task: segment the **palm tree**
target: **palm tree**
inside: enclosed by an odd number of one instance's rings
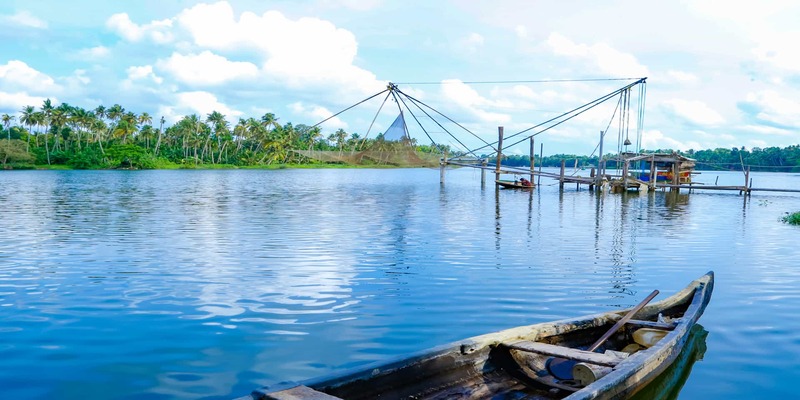
[[[158,154],[159,147],[161,143],[161,140],[163,128],[165,121],[165,119],[163,115],[160,119],[160,127],[158,133],[158,137],[157,142],[155,146],[154,153],[155,156],[159,155]]]
[[[32,126],[36,123],[34,117],[35,111],[35,107],[29,105],[22,108],[21,113],[20,122],[28,126],[28,133],[27,146],[26,151],[29,152],[30,142],[30,138],[32,135]]]
[[[3,114],[0,118],[6,129],[9,142],[11,139],[10,132],[10,128],[9,128],[11,121],[12,121],[17,118],[16,117],[8,114]]]
[[[152,117],[146,112],[145,112],[138,116],[138,121],[139,125],[141,125],[143,129],[148,126],[151,126],[147,133],[145,137],[145,146],[149,149],[149,135],[152,131],[152,126],[149,125],[152,123]],[[143,137],[145,134],[143,131]]]
[[[42,119],[39,121],[42,126],[49,126],[51,115],[54,109],[50,99],[44,100],[41,110]],[[46,130],[44,139],[45,141],[46,153],[48,165],[50,165],[50,157],[48,141],[48,134]]]

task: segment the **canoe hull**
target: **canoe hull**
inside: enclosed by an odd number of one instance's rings
[[[681,316],[679,322],[654,346],[636,353],[618,363],[612,372],[582,389],[573,389],[551,380],[548,387],[544,366],[547,356],[514,349],[513,343],[546,343],[575,348],[585,348],[625,314],[627,309],[570,319],[519,327],[471,338],[418,353],[386,363],[376,364],[354,372],[303,382],[303,386],[323,395],[346,399],[394,398],[433,399],[459,398],[470,399],[493,398],[536,398],[597,399],[616,399],[630,397],[665,370],[678,356],[687,340],[689,331],[704,311],[713,290],[713,273],[709,273],[693,282],[683,290],[668,298],[648,305],[635,315],[635,319],[654,321],[659,314]],[[253,391],[251,399],[283,399],[281,392],[299,386],[291,383]]]

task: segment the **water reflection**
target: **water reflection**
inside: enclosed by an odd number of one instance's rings
[[[706,351],[706,339],[709,333],[699,324],[692,327],[687,340],[681,352],[673,363],[660,375],[653,381],[635,395],[631,400],[673,400],[678,399],[681,390],[690,376],[693,367],[696,362],[702,360]]]

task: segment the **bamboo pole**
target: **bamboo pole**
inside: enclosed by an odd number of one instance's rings
[[[562,192],[564,187],[565,173],[565,160],[561,160],[560,170],[559,185],[561,191],[562,189]]]

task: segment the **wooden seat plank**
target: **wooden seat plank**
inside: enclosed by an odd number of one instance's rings
[[[508,348],[516,350],[551,356],[599,365],[603,366],[612,367],[616,366],[622,359],[604,354],[585,351],[562,346],[553,345],[545,343],[529,341],[521,341],[505,344]]]

